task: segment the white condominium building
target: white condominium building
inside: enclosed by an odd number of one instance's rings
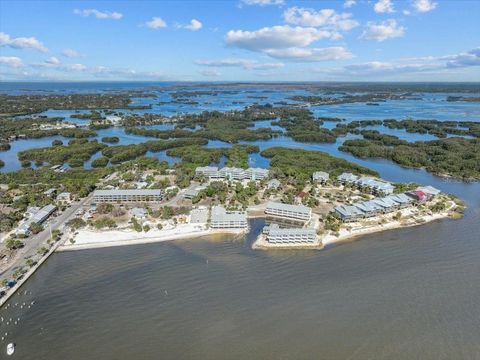
[[[160,202],[162,199],[162,189],[129,189],[127,190],[96,190],[93,195],[93,203],[112,202],[137,202],[135,203],[144,202]]]
[[[245,169],[233,167],[226,167],[219,169],[218,167],[206,166],[204,167],[196,167],[195,173],[197,176],[200,175],[207,177],[210,179],[223,179],[239,181],[244,180],[249,180],[256,181],[261,180],[269,176],[269,169],[257,168],[251,168]]]
[[[284,245],[293,244],[313,244],[317,242],[317,237],[315,229],[309,228],[284,228],[286,229],[281,228],[276,224],[272,224],[265,231],[267,235],[267,242],[274,244],[286,244]]]
[[[211,211],[211,215],[210,228],[241,228],[245,229],[249,227],[248,226],[247,215],[245,211],[228,211],[222,206],[214,206]]]
[[[273,202],[269,202],[266,207],[265,213],[269,215],[281,217],[301,220],[305,221],[309,221],[311,217],[312,212],[311,208],[301,205],[293,205]]]

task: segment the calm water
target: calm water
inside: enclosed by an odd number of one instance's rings
[[[11,308],[0,310],[0,317],[14,320],[11,324],[0,323],[0,335],[8,333],[6,340],[0,342],[2,356],[6,343],[13,341],[17,344],[16,359],[90,359],[285,359],[370,360],[375,359],[480,360],[480,183],[466,183],[438,178],[420,170],[402,168],[388,161],[361,160],[337,151],[338,144],[303,144],[282,137],[257,143],[262,148],[277,145],[322,150],[372,168],[390,181],[412,181],[432,185],[464,199],[468,207],[462,220],[444,220],[418,227],[365,236],[358,241],[332,246],[322,251],[251,251],[250,244],[264,223],[258,219],[251,223],[252,232],[245,238],[196,239],[164,243],[54,254],[10,302]],[[451,105],[440,102],[435,111],[446,119],[455,120],[447,108]],[[258,166],[267,166],[269,161],[253,153],[249,162]],[[226,146],[220,141],[210,141],[208,147]],[[378,111],[378,106],[362,106],[364,111]],[[434,93],[432,101],[446,96]],[[18,306],[35,301],[31,308]],[[144,141],[131,136],[130,143]],[[393,105],[399,112],[402,105]]]

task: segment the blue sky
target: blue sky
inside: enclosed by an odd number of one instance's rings
[[[480,1],[444,0],[372,0],[304,1],[282,0],[152,1],[13,1],[1,0],[0,5],[0,80],[86,80],[281,81],[480,81]]]

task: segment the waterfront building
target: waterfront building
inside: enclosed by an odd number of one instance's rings
[[[344,222],[349,222],[356,221],[365,217],[365,215],[363,211],[357,207],[352,205],[343,205],[336,207],[334,210],[336,215],[340,217],[340,219]]]
[[[410,205],[413,201],[413,199],[405,194],[404,193],[401,193],[397,194],[393,194],[389,197],[398,204],[399,208],[404,208]]]
[[[129,189],[127,190],[96,190],[93,195],[93,203],[110,202],[133,202],[137,203],[146,202],[160,202],[162,199],[162,189]]]
[[[325,172],[321,171],[318,171],[313,173],[312,178],[313,181],[322,184],[326,183],[329,179],[329,174]]]
[[[384,212],[390,212],[395,210],[399,208],[399,204],[393,200],[391,196],[385,196],[387,197],[378,198],[371,200],[373,201],[384,209]]]
[[[269,243],[276,244],[292,245],[299,244],[315,244],[317,240],[316,230],[312,228],[281,228],[276,224],[272,224],[264,229],[264,233],[266,233],[266,238]]]
[[[267,186],[268,189],[272,189],[277,190],[281,185],[280,181],[276,179],[272,179],[268,181]]]
[[[423,186],[417,188],[416,191],[420,191],[424,193],[426,196],[428,200],[436,196],[442,192],[438,189],[432,186]]]
[[[305,221],[309,221],[311,217],[312,212],[311,208],[301,205],[293,205],[281,203],[273,202],[268,202],[265,212],[268,215],[280,217],[296,219]]]
[[[356,207],[364,213],[365,217],[372,217],[377,215],[383,212],[383,207],[382,207],[372,200],[368,201],[367,201],[356,203],[353,205]]]
[[[210,224],[211,228],[235,228],[244,229],[248,228],[247,215],[245,211],[228,211],[222,206],[214,206],[211,211],[211,219]]]
[[[350,184],[354,183],[358,180],[358,176],[355,175],[351,173],[343,173],[337,177],[337,180],[343,184]]]

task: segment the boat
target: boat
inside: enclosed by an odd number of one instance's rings
[[[9,343],[7,346],[7,351],[6,351],[9,356],[14,354],[15,350],[15,344],[13,343]]]

